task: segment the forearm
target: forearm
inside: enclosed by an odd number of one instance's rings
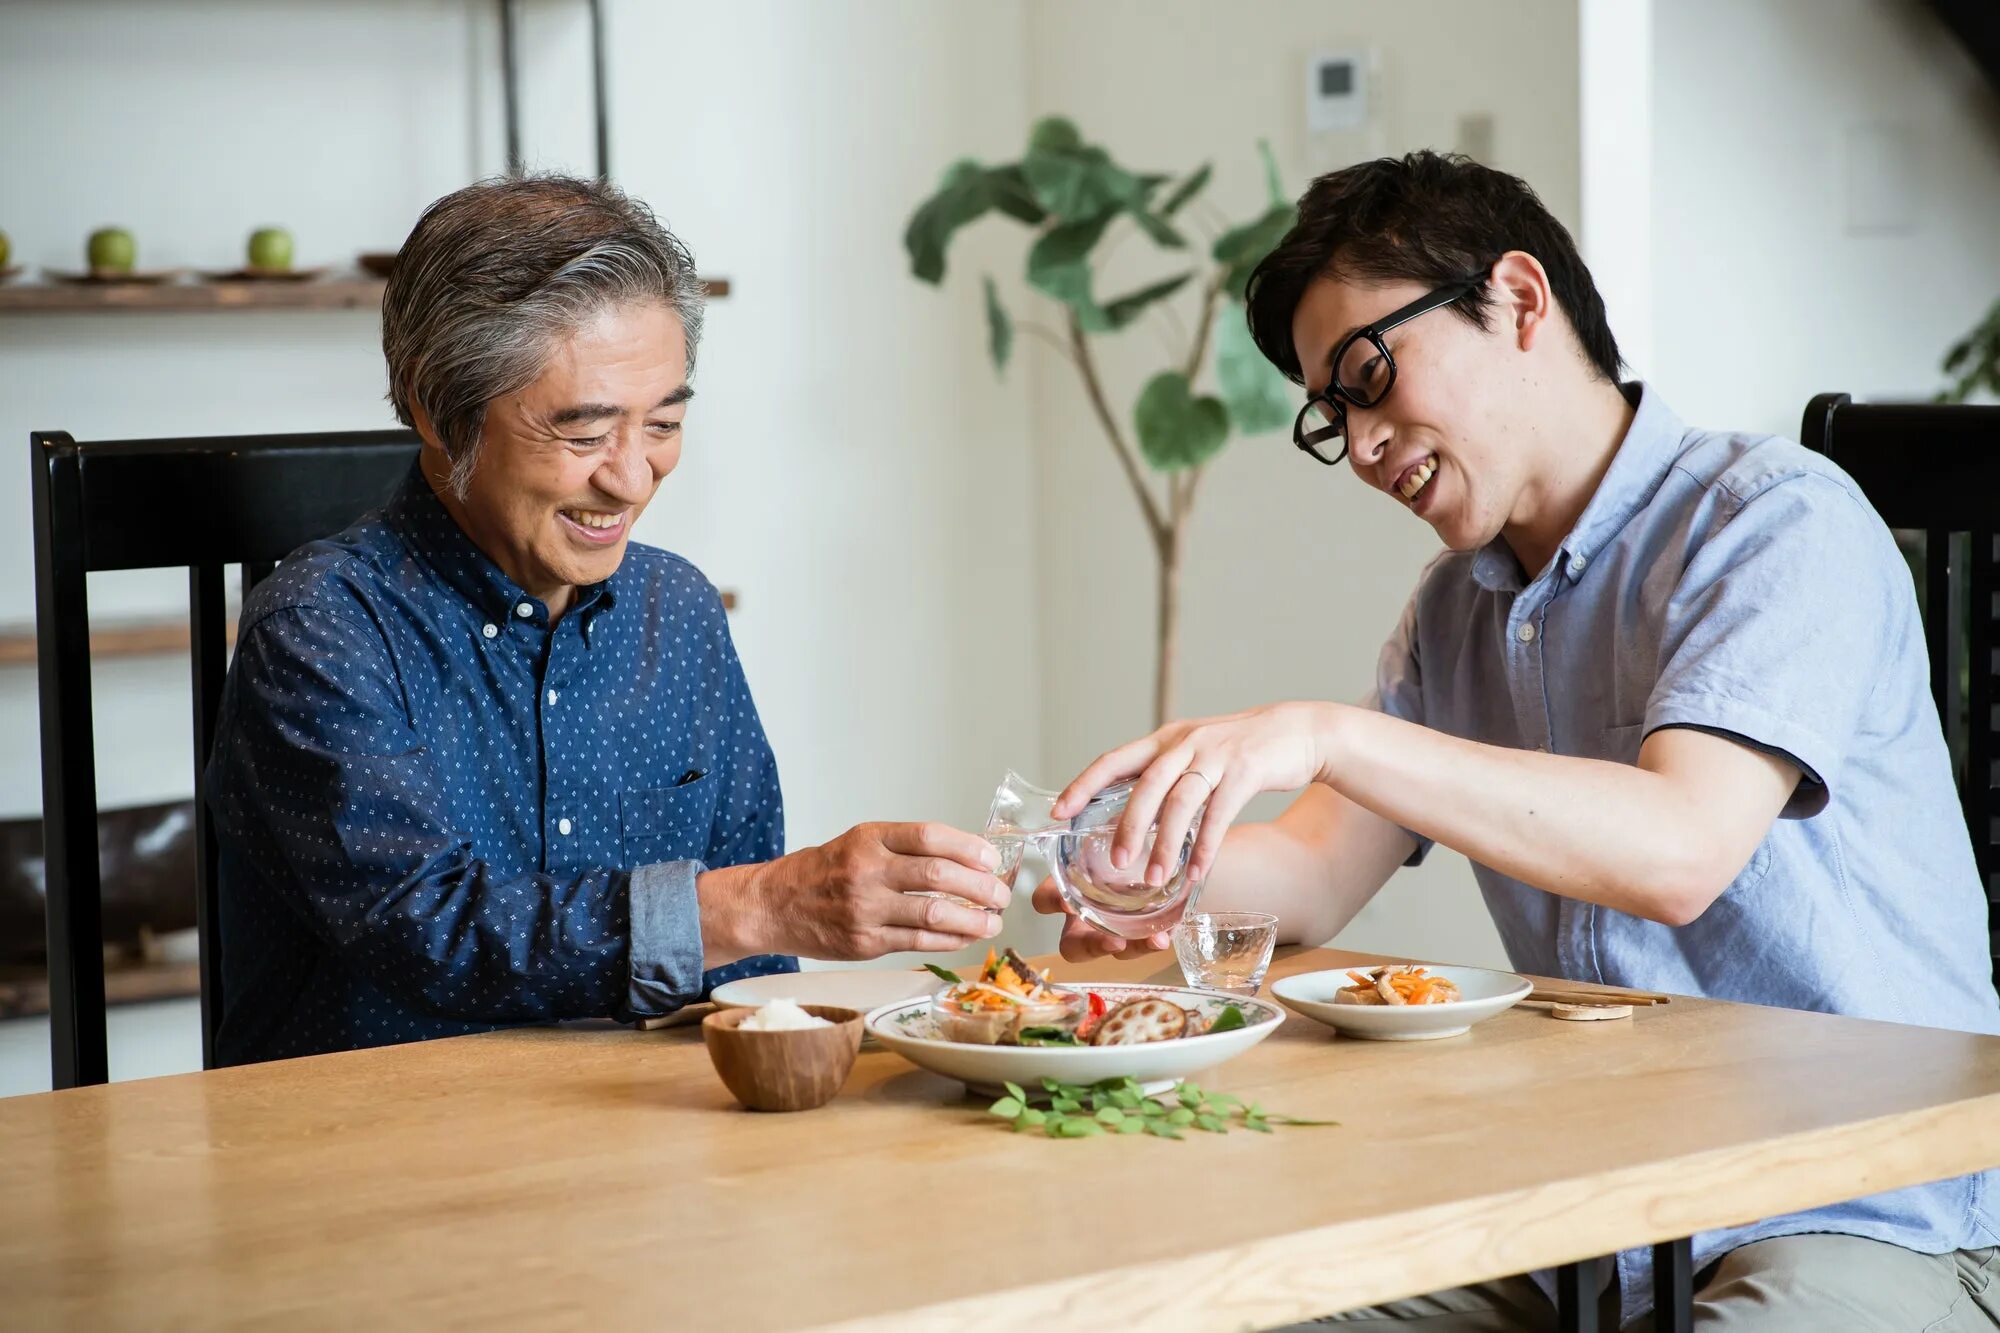
[[[1693,920],[1733,874],[1704,828],[1702,809],[1666,776],[1631,765],[1478,744],[1365,709],[1328,704],[1321,735],[1322,781],[1360,806],[1517,880],[1558,894],[1671,924]]]
[[[759,954],[789,951],[779,939],[777,924],[771,917],[767,890],[775,861],[706,870],[696,877],[696,893],[699,912],[704,969],[712,970]]]
[[[1416,847],[1407,833],[1322,785],[1306,789],[1275,822],[1237,825],[1230,830],[1215,868],[1201,892],[1199,907],[1205,911],[1264,911],[1278,916],[1280,943],[1318,945],[1334,937],[1373,896]]]

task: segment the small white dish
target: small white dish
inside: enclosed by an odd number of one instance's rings
[[[718,1009],[757,1007],[781,997],[800,1003],[852,1009],[864,1014],[890,1003],[917,998],[927,998],[940,985],[934,975],[922,969],[832,969],[752,976],[737,979],[715,988],[710,997]]]
[[[1355,984],[1345,968],[1285,976],[1270,985],[1271,993],[1291,1010],[1334,1029],[1342,1035],[1370,1040],[1407,1041],[1440,1039],[1464,1034],[1475,1024],[1507,1010],[1526,998],[1532,989],[1531,983],[1517,974],[1479,968],[1425,965],[1431,975],[1453,982],[1461,992],[1460,1000],[1441,1004],[1396,1006],[1335,1003],[1336,991]]]
[[[1212,1023],[1227,1005],[1235,1005],[1244,1015],[1245,1026],[1224,1032],[1160,1042],[1102,1047],[989,1046],[940,1040],[927,998],[882,1006],[865,1017],[864,1029],[885,1046],[925,1069],[965,1083],[976,1092],[997,1094],[1008,1081],[1035,1092],[1044,1078],[1082,1085],[1125,1076],[1154,1087],[1166,1086],[1243,1053],[1277,1030],[1285,1018],[1282,1009],[1265,1001],[1181,987],[1064,981],[1063,988],[1096,993],[1112,1006],[1131,999],[1154,995],[1168,1000]]]

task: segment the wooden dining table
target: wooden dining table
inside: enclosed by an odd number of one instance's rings
[[[2000,1038],[1679,997],[1615,1022],[1565,1022],[1524,1004],[1451,1039],[1410,1043],[1354,1041],[1295,1014],[1268,1040],[1199,1080],[1290,1115],[1340,1122],[1261,1133],[1063,1140],[1013,1132],[959,1086],[883,1050],[865,1049],[837,1099],[813,1112],[762,1115],[739,1108],[713,1074],[698,1029],[532,1028],[0,1100],[0,1325],[13,1328],[638,1326],[663,1329],[1256,1328],[1480,1280],[1556,1266],[1587,1275],[1595,1257],[1641,1245],[1684,1259],[1690,1234],[2000,1165]],[[1282,951],[1272,976],[1385,960],[1325,949]],[[1057,979],[1128,980],[1163,972],[1158,958],[1057,968]],[[1565,1309],[1572,1327],[1591,1327],[1594,1301]]]

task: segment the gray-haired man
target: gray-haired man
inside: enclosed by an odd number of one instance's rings
[[[1008,899],[984,840],[938,825],[862,825],[830,843],[784,856],[778,777],[713,587],[688,561],[629,541],[631,528],[679,457],[703,306],[690,254],[639,205],[603,183],[536,177],[474,185],[434,203],[403,246],[382,315],[392,401],[424,441],[419,463],[385,509],[291,556],[246,604],[209,778],[221,844],[227,1003],[220,1043],[230,1063],[457,1034],[510,1023],[672,1010],[731,976],[796,967],[791,954],[854,959],[902,949],[951,950],[996,932],[996,916],[907,890],[940,889],[997,910]]]

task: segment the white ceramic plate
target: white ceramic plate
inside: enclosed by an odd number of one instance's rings
[[[1273,994],[1293,1011],[1335,1029],[1342,1035],[1373,1040],[1406,1041],[1437,1039],[1464,1034],[1472,1025],[1505,1011],[1526,998],[1533,986],[1523,977],[1510,973],[1471,967],[1425,965],[1430,974],[1452,982],[1460,988],[1462,999],[1445,1004],[1403,1006],[1338,1004],[1333,1001],[1336,991],[1354,984],[1346,969],[1318,971],[1281,978],[1270,986]]]
[[[888,1004],[931,995],[941,983],[929,972],[911,969],[831,969],[738,978],[714,989],[710,998],[720,1008],[757,1007],[781,997],[803,1004],[817,1004],[855,1009],[864,1014]]]
[[[1180,987],[1064,981],[1064,988],[1096,992],[1111,1005],[1148,995],[1166,999],[1211,1021],[1231,1003],[1242,1011],[1247,1025],[1230,1031],[1171,1041],[1107,1047],[1043,1047],[989,1046],[945,1041],[938,1037],[927,998],[887,1005],[868,1014],[864,1028],[885,1046],[927,1070],[964,1082],[977,1092],[998,1093],[1006,1081],[1034,1090],[1044,1077],[1074,1084],[1088,1084],[1111,1078],[1131,1077],[1146,1085],[1169,1084],[1244,1053],[1275,1031],[1285,1018],[1282,1010],[1269,1002]]]

